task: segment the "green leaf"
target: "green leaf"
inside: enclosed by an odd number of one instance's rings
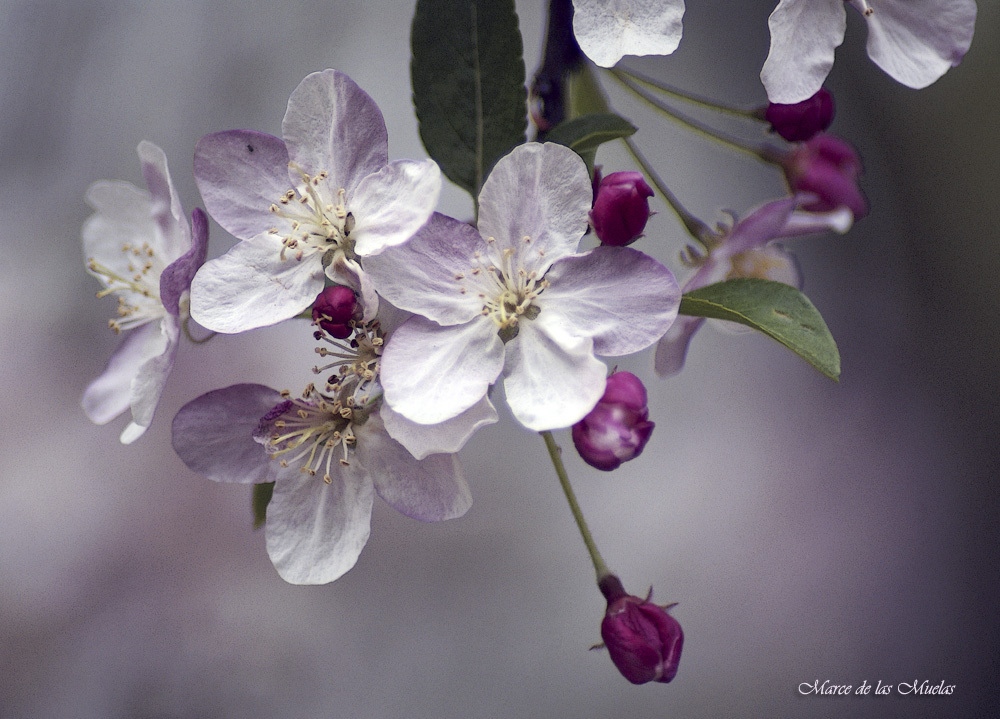
[[[598,147],[603,143],[630,136],[636,132],[636,128],[627,120],[613,113],[593,113],[580,116],[560,123],[547,134],[546,141],[558,143],[573,149],[586,161],[588,168],[592,169]]]
[[[476,198],[484,180],[498,159],[525,141],[527,98],[521,36],[513,0],[418,0],[411,29],[411,81],[420,137],[428,153],[440,166],[445,175]]]
[[[253,527],[255,530],[263,527],[266,521],[266,509],[272,497],[274,486],[274,482],[253,484],[252,495]]]
[[[763,279],[743,278],[709,285],[682,295],[680,313],[686,315],[734,321],[765,333],[798,354],[826,376],[838,381],[840,373],[840,358],[837,346],[819,312],[804,294],[794,287],[781,283]]]

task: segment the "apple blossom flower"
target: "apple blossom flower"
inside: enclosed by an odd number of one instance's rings
[[[847,0],[866,20],[868,27],[867,51],[869,58],[894,79],[911,88],[920,89],[933,83],[951,67],[958,65],[971,45],[977,9],[975,0]],[[802,101],[818,91],[833,66],[835,49],[843,42],[846,28],[845,0],[781,0],[768,19],[771,41],[769,54],[760,73],[770,102],[790,104]]]
[[[653,422],[648,421],[647,392],[640,379],[631,372],[615,372],[608,377],[604,394],[593,409],[582,420],[572,426],[572,439],[578,452],[585,462],[602,471],[611,471],[640,454],[648,441],[655,426]]]
[[[373,100],[344,74],[330,69],[307,76],[291,95],[282,125],[284,140],[259,132],[236,130],[207,135],[197,143],[195,158],[195,178],[210,215],[240,241],[224,255],[203,265],[192,284],[191,315],[205,327],[220,332],[233,333],[280,322],[307,309],[324,286],[324,276],[360,290],[367,320],[374,316],[376,299],[370,293],[358,259],[406,241],[430,218],[441,188],[441,172],[432,160],[388,162],[387,136],[383,116]]]
[[[626,679],[634,684],[641,684],[653,681],[668,683],[676,676],[683,645],[683,632],[679,623],[668,611],[672,605],[663,606],[652,604],[652,589],[645,599],[627,594],[617,576],[609,573],[600,579],[599,586],[607,601],[607,610],[601,625],[602,638],[616,667]]]
[[[597,186],[593,208],[590,213],[590,220],[595,232],[602,244],[614,246],[625,246],[640,238],[650,215],[648,200],[654,194],[641,173],[627,171],[612,173],[601,179]]]
[[[182,319],[187,316],[187,295],[191,280],[206,256],[208,233],[207,218],[202,210],[195,209],[189,226],[171,180],[163,150],[146,140],[137,146],[148,191],[144,191],[125,181],[100,181],[91,185],[85,198],[96,212],[83,224],[82,237],[88,272],[98,278],[105,287],[97,296],[117,295],[117,317],[108,323],[115,333],[128,332],[115,351],[105,371],[86,388],[80,404],[93,423],[104,424],[131,408],[132,419],[119,438],[127,445],[142,435],[149,426],[176,357]]]
[[[581,49],[593,62],[602,67],[613,67],[624,55],[669,55],[678,47],[682,34],[682,20],[685,9],[684,0],[573,0],[574,9],[573,24],[574,33]]]
[[[798,103],[791,104],[769,103],[763,114],[765,120],[771,125],[771,129],[788,142],[800,142],[809,140],[829,128],[835,114],[833,96],[825,87],[821,87],[814,95]]]
[[[831,230],[843,234],[853,225],[850,209],[842,207],[828,212],[805,212],[802,208],[813,203],[816,198],[806,193],[768,203],[751,212],[743,219],[729,226],[720,226],[716,235],[707,239],[708,251],[702,254],[690,246],[682,260],[698,269],[685,283],[682,291],[687,292],[715,283],[737,278],[755,278],[772,280],[800,288],[802,283],[800,272],[794,258],[775,240]],[[670,376],[682,370],[690,340],[706,318],[685,315],[678,318],[658,343],[655,356],[655,370],[661,376]],[[726,328],[741,329],[738,325],[726,322]]]
[[[857,183],[863,169],[861,159],[853,147],[845,141],[835,136],[821,133],[807,142],[795,146],[778,159],[792,193],[810,193],[815,197],[801,208],[810,212],[830,212],[842,206],[850,209],[856,221],[866,216],[869,210],[867,199]]]
[[[419,460],[387,434],[379,410],[378,363],[382,342],[377,322],[356,326],[351,344],[339,343],[337,352],[319,352],[337,359],[316,372],[338,367],[321,391],[310,384],[299,399],[258,384],[240,384],[207,393],[184,406],[173,421],[173,446],[189,469],[217,481],[248,483],[275,482],[267,512],[266,539],[267,552],[281,577],[293,584],[323,584],[337,579],[354,565],[368,538],[374,493],[403,514],[422,521],[438,521],[463,515],[471,504],[470,492],[454,454],[434,454]]]
[[[660,338],[677,314],[680,294],[672,274],[657,261],[631,248],[602,246],[578,255],[576,249],[585,231],[592,197],[591,181],[584,162],[573,151],[560,145],[529,143],[516,148],[498,162],[481,189],[478,229],[438,214],[410,242],[367,259],[366,269],[379,294],[400,308],[416,313],[390,335],[382,357],[381,380],[389,408],[418,424],[435,424],[455,417],[485,400],[488,387],[503,373],[506,398],[515,417],[528,429],[542,430],[571,426],[589,412],[604,393],[606,368],[594,355],[618,356],[640,351]]]

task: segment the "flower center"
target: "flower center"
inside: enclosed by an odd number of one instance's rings
[[[730,260],[730,270],[727,274],[725,279],[745,278],[772,279],[771,270],[784,268],[787,263],[762,251],[756,250],[748,250],[733,256]]]
[[[354,217],[346,210],[345,189],[341,188],[334,192],[327,182],[328,172],[322,171],[315,176],[310,176],[293,164],[292,167],[298,171],[302,180],[302,187],[288,190],[277,203],[270,206],[269,211],[287,222],[285,230],[276,227],[269,230],[270,234],[278,236],[282,242],[281,257],[283,261],[289,254],[299,262],[308,254],[318,252],[341,251],[349,256],[353,256],[353,243],[349,237],[354,225]]]
[[[471,275],[482,278],[483,284],[479,296],[483,301],[482,314],[491,318],[497,326],[499,338],[505,343],[517,336],[519,323],[522,319],[533,320],[539,315],[541,308],[533,303],[550,283],[534,271],[529,271],[513,265],[514,249],[507,248],[502,251],[500,265],[483,259],[478,251],[474,256],[478,264],[472,268]],[[491,246],[497,241],[491,237],[486,240]],[[530,238],[525,236],[522,241],[530,244]]]
[[[321,473],[324,482],[331,483],[334,464],[349,466],[350,451],[356,444],[357,439],[353,430],[355,424],[364,421],[356,416],[352,401],[345,402],[317,391],[311,383],[304,390],[301,399],[291,400],[289,391],[282,392],[283,401],[262,417],[254,438],[266,447],[272,459],[278,459],[282,467],[298,465],[300,472],[315,476]]]
[[[109,319],[109,326],[116,334],[162,317],[167,313],[159,297],[160,276],[165,266],[148,242],[139,246],[125,243],[120,250],[127,257],[125,269],[117,271],[97,262],[95,258],[88,258],[87,266],[89,271],[107,287],[96,294],[99,298],[113,293],[117,295],[116,318]]]

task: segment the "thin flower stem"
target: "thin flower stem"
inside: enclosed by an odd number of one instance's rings
[[[712,234],[711,229],[703,222],[692,214],[681,204],[679,200],[667,187],[663,181],[647,161],[630,137],[623,138],[628,151],[640,168],[653,183],[666,202],[682,222],[690,234],[702,244],[706,245],[706,238]]]
[[[759,109],[749,110],[718,103],[701,96],[681,90],[649,76],[631,69],[619,67],[615,69],[631,79],[643,85],[657,90],[672,97],[715,111],[753,120],[762,120],[762,113]]]
[[[598,581],[611,573],[600,554],[588,527],[574,493],[561,457],[561,449],[558,445],[549,431],[540,432],[545,443],[570,509],[591,559],[597,576]]]
[[[607,71],[622,85],[633,94],[669,118],[706,137],[753,156],[764,162],[773,163],[777,156],[777,151],[767,146],[751,144],[741,139],[705,125],[692,118],[669,107],[659,98],[652,94],[619,70],[611,69]]]

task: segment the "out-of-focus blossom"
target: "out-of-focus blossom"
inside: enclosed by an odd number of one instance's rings
[[[583,52],[596,64],[603,67],[612,67],[625,55],[669,55],[678,47],[682,34],[682,20],[685,8],[684,0],[573,0],[574,10],[573,27],[576,38]]]
[[[672,274],[658,262],[630,248],[600,247],[581,255],[575,252],[585,230],[592,197],[591,181],[583,162],[575,152],[559,145],[530,143],[517,148],[498,162],[483,186],[479,199],[479,229],[437,214],[411,242],[368,259],[365,267],[380,294],[396,306],[417,313],[390,335],[382,359],[382,379],[386,401],[393,410],[419,424],[441,423],[484,401],[488,388],[503,371],[507,401],[516,419],[531,430],[543,430],[570,426],[584,417],[603,395],[607,370],[594,354],[616,356],[638,351],[657,341],[676,316],[680,295]]]
[[[441,173],[434,161],[388,161],[387,136],[383,116],[373,100],[344,74],[329,70],[308,75],[291,95],[282,126],[284,140],[262,133],[238,130],[210,134],[200,140],[195,150],[195,177],[210,215],[240,241],[223,256],[205,264],[192,282],[191,315],[204,326],[219,332],[233,333],[280,322],[306,310],[324,286],[324,274],[336,282],[358,288],[369,320],[377,308],[377,299],[366,294],[367,285],[358,259],[409,239],[427,221],[436,205],[441,185]]]
[[[352,403],[309,388],[299,400],[259,384],[239,384],[204,394],[183,407],[173,421],[173,446],[188,468],[212,480],[243,483],[275,482],[274,491],[266,512],[266,550],[281,577],[292,584],[322,584],[335,580],[353,567],[368,539],[373,498],[376,493],[401,513],[422,521],[437,521],[462,516],[472,504],[470,492],[454,454],[437,454],[419,461],[386,434],[379,413],[361,396],[351,395]]]
[[[602,179],[597,189],[593,208],[590,213],[591,225],[602,244],[613,246],[626,246],[641,237],[650,215],[648,199],[654,194],[641,173],[626,171],[612,173]]]
[[[622,371],[613,373],[608,377],[604,394],[595,407],[579,422],[572,426],[572,436],[575,447],[585,462],[600,470],[611,471],[640,454],[651,436],[655,423],[648,421],[647,393],[643,384],[634,374]]]
[[[816,198],[804,204],[801,209],[812,212],[829,212],[841,207],[849,208],[856,221],[867,215],[869,210],[867,201],[857,182],[863,171],[861,159],[852,146],[838,137],[821,133],[809,141],[796,146],[781,158],[781,165],[792,193],[811,193]]]
[[[932,84],[950,68],[959,64],[971,45],[977,9],[975,0],[847,0],[866,20],[868,27],[867,54],[878,66],[901,84],[918,89]],[[818,91],[833,66],[835,49],[843,42],[846,28],[845,0],[781,0],[769,18],[771,40],[770,51],[761,72],[761,78],[771,102],[790,104],[802,101]]]
[[[337,285],[324,288],[313,303],[312,312],[313,322],[331,336],[338,339],[345,339],[351,335],[353,328],[350,323],[355,317],[357,306],[357,299],[354,291],[347,287]]]
[[[600,588],[607,600],[607,610],[601,625],[601,636],[615,666],[627,680],[637,685],[653,681],[668,683],[676,676],[683,645],[683,632],[679,623],[668,611],[669,607],[652,604],[652,590],[644,600],[626,593],[618,577],[614,575],[605,575],[599,582]]]
[[[817,93],[802,102],[791,104],[770,103],[764,113],[764,119],[770,124],[773,131],[789,142],[800,142],[809,140],[819,133],[828,129],[835,115],[835,108],[832,94],[825,88],[821,87]]]
[[[106,287],[98,295],[117,295],[117,316],[108,323],[115,332],[129,331],[113,354],[105,372],[89,385],[82,396],[82,407],[91,420],[102,425],[131,408],[132,419],[121,435],[122,444],[132,443],[148,429],[175,359],[182,320],[187,316],[187,294],[193,275],[205,260],[208,234],[207,216],[199,209],[194,210],[189,226],[171,180],[163,150],[146,140],[137,146],[148,191],[144,191],[125,181],[98,181],[89,187],[86,198],[96,212],[85,223],[81,234],[88,271]]]
[[[852,225],[852,215],[849,209],[843,207],[827,212],[805,212],[803,207],[815,203],[815,198],[809,195],[800,195],[771,202],[753,211],[730,227],[720,226],[715,236],[707,238],[708,252],[703,253],[689,247],[684,262],[698,269],[684,285],[683,291],[687,292],[715,283],[738,278],[760,278],[801,287],[801,276],[794,258],[775,240],[832,230],[839,233],[845,233]],[[706,318],[683,315],[678,318],[657,345],[654,368],[660,376],[670,376],[682,370],[690,340]]]

